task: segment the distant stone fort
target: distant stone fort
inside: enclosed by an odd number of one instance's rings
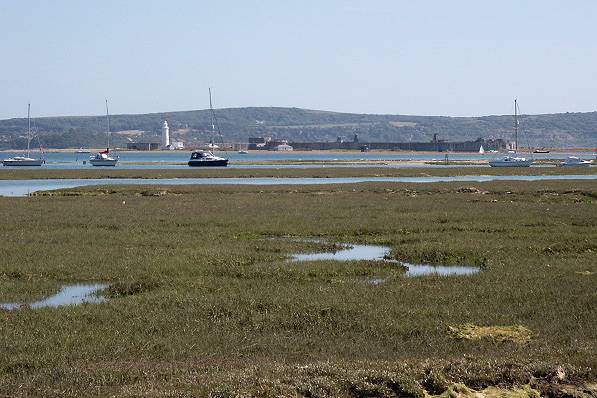
[[[486,150],[504,150],[508,148],[508,141],[501,139],[487,139],[479,138],[475,141],[451,142],[444,140],[438,138],[437,134],[434,135],[432,140],[428,142],[360,142],[356,133],[351,141],[345,141],[341,136],[334,142],[292,142],[264,137],[249,137],[248,150],[274,150],[280,145],[289,145],[295,150],[393,150],[416,151],[432,151],[443,152],[447,151],[456,152],[478,152],[482,146]]]

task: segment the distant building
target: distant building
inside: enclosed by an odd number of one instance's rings
[[[278,151],[293,151],[293,147],[287,144],[281,144],[274,147],[275,149],[273,150]]]
[[[180,141],[173,141],[172,143],[171,141],[170,147],[175,150],[180,150],[184,149],[184,142]]]
[[[161,143],[161,149],[173,149],[170,144],[169,128],[168,124],[166,120],[165,119],[162,126]]]
[[[271,139],[272,138],[260,137],[249,137],[248,144],[248,150],[267,149],[265,148],[267,144]]]
[[[161,147],[159,143],[151,142],[133,142],[131,143],[127,143],[127,149],[129,150],[148,151],[157,150]]]
[[[478,152],[480,147],[483,146],[485,150],[503,150],[508,147],[508,143],[502,139],[485,139],[479,138],[473,141],[450,142],[440,138],[436,133],[431,140],[427,142],[361,142],[355,132],[352,142],[346,141],[341,136],[332,142],[291,142],[281,139],[274,139],[267,137],[250,137],[248,150],[257,150],[283,151],[292,150],[363,150],[418,151],[434,151],[443,152],[447,151],[458,152]]]
[[[361,150],[365,147],[369,150],[385,150],[396,151],[400,150],[409,151],[432,151],[443,152],[447,151],[456,152],[478,152],[480,147],[483,146],[485,150],[503,150],[508,147],[507,142],[501,139],[478,139],[474,141],[450,142],[434,136],[432,140],[428,142],[327,142],[293,142],[287,143],[297,150]]]

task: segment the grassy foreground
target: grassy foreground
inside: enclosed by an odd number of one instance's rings
[[[473,395],[475,389],[488,396],[512,395],[590,396],[596,392],[597,324],[597,181],[553,181],[432,184],[370,184],[300,187],[182,186],[172,187],[93,187],[62,191],[62,195],[0,199],[0,302],[32,300],[56,291],[64,282],[110,282],[107,303],[11,312],[0,310],[0,396],[376,396]],[[289,263],[285,259],[293,252],[333,249],[325,243],[303,242],[288,237],[322,237],[328,242],[376,243],[391,246],[391,258],[414,262],[478,265],[483,271],[475,276],[404,278],[402,267],[380,262],[335,262]],[[382,285],[367,284],[367,278],[387,278]]]
[[[315,177],[322,178],[345,177],[418,177],[441,176],[494,175],[578,175],[597,174],[597,167],[583,168],[540,167],[526,168],[455,167],[443,168],[401,168],[379,167],[325,167],[327,168],[295,169],[273,168],[253,169],[218,168],[214,169],[197,168],[179,169],[148,169],[142,170],[109,168],[105,169],[62,170],[56,169],[29,169],[25,170],[13,169],[0,169],[0,180],[33,179],[110,178],[188,178],[227,177],[231,178],[274,177]]]

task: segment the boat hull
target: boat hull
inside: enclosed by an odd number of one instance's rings
[[[580,162],[582,163],[577,163],[573,164],[569,163],[570,164],[564,163],[560,164],[561,167],[589,167],[591,166],[591,162]]]
[[[41,166],[46,162],[42,159],[22,160],[7,159],[3,160],[3,166]]]
[[[107,167],[113,167],[117,165],[118,159],[92,159],[88,161],[94,166]]]
[[[513,161],[509,162],[497,161],[490,161],[489,164],[492,167],[530,167],[533,161],[529,160],[524,160],[526,161]]]
[[[189,160],[188,162],[188,166],[193,167],[226,167],[228,164],[228,159],[222,159],[220,160],[211,160],[207,161],[203,160]]]

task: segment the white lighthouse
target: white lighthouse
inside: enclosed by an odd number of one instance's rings
[[[171,149],[170,142],[169,131],[169,127],[167,121],[164,121],[163,124],[162,128],[161,143],[161,148],[164,149]]]

